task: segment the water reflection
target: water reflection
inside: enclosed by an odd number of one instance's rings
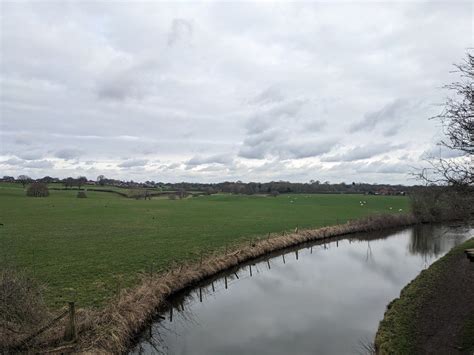
[[[455,236],[461,235],[461,236],[468,232],[468,227],[464,226],[458,226],[442,227],[429,224],[425,225],[421,225],[414,228],[411,237],[411,242],[409,248],[410,253],[416,254],[420,254],[425,257],[437,257],[445,252],[457,244],[456,242],[462,240]]]
[[[422,270],[454,246],[465,240],[472,231],[467,227],[427,226],[412,227],[399,232],[354,235],[351,240],[338,239],[306,245],[276,253],[234,269],[210,279],[194,288],[180,293],[169,300],[169,304],[142,335],[132,353],[139,354],[157,353],[174,354],[289,354],[355,354],[373,337],[388,302],[399,295],[400,289]]]

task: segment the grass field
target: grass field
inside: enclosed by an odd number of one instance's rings
[[[128,199],[114,194],[88,191],[86,200],[76,198],[77,191],[51,191],[48,198],[27,198],[21,185],[9,184],[0,184],[0,244],[1,263],[9,263],[27,270],[47,286],[45,293],[47,303],[53,307],[62,307],[67,300],[75,299],[79,307],[100,306],[120,288],[133,285],[137,280],[137,272],[151,270],[160,271],[172,263],[199,257],[199,253],[222,248],[226,245],[275,232],[334,224],[374,213],[398,213],[399,208],[408,211],[409,203],[407,197],[347,195],[281,195],[277,197],[218,195],[193,197],[181,200],[171,200],[160,198],[149,200]],[[360,200],[367,201],[366,206],[360,206]]]

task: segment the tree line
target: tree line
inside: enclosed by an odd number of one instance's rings
[[[288,193],[358,193],[392,195],[403,195],[416,187],[411,186],[383,184],[355,183],[330,183],[329,181],[321,182],[317,180],[312,180],[306,183],[298,183],[286,181],[256,182],[228,181],[217,183],[197,183],[185,182],[173,183],[157,182],[148,180],[144,182],[126,181],[108,178],[103,175],[98,176],[95,180],[91,180],[84,176],[61,178],[47,176],[37,179],[33,179],[25,175],[21,175],[16,178],[11,176],[5,176],[0,180],[4,182],[12,182],[21,183],[24,187],[33,182],[41,182],[47,184],[57,183],[63,185],[65,189],[72,188],[76,188],[80,189],[86,185],[103,186],[110,186],[128,188],[152,189],[165,192],[168,191],[195,191],[208,194],[221,193],[244,194],[248,195],[259,194],[269,194],[274,195]]]

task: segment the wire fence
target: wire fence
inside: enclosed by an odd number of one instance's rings
[[[77,338],[76,324],[75,307],[75,303],[69,301],[68,308],[55,317],[46,322],[47,323],[23,339],[19,341],[17,345],[13,348],[16,350],[28,349],[33,341],[46,332],[54,327],[60,326],[58,325],[63,319],[67,318],[66,324],[64,328],[64,335],[62,340],[67,343],[72,343],[76,342]]]

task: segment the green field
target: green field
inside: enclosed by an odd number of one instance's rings
[[[133,285],[137,280],[137,272],[149,270],[159,271],[175,262],[197,258],[200,253],[223,248],[227,245],[275,232],[334,224],[374,213],[398,213],[399,209],[408,210],[410,201],[405,197],[346,195],[281,195],[277,197],[220,195],[192,197],[181,200],[171,200],[160,198],[149,200],[128,199],[115,194],[89,191],[85,200],[76,198],[77,191],[51,191],[48,198],[28,198],[20,184],[0,184],[0,246],[0,261],[25,269],[46,285],[45,297],[48,304],[58,308],[73,297],[80,307],[101,305],[121,288]],[[368,202],[365,206],[360,206],[360,200]]]

